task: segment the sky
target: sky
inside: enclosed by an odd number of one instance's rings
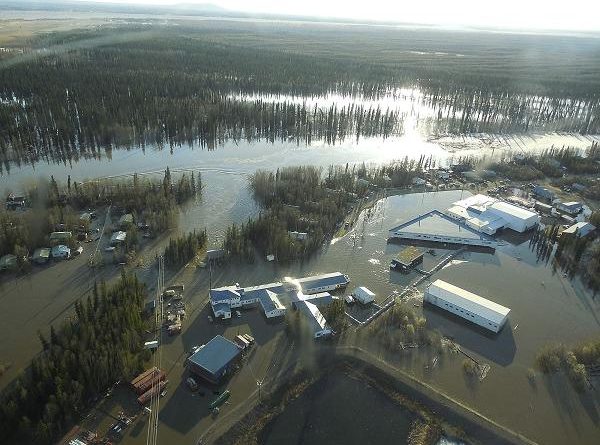
[[[455,26],[489,27],[514,29],[596,31],[600,31],[600,1],[596,0],[409,0],[79,0],[88,1],[160,5],[208,3],[220,6],[230,10],[257,13],[283,14],[363,20],[388,21]]]

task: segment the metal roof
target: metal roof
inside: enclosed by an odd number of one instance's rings
[[[427,292],[449,303],[453,304],[485,318],[488,320],[498,324],[504,320],[510,311],[510,309],[480,296],[446,282],[442,280],[438,279],[427,288]]]
[[[307,301],[317,306],[324,306],[332,303],[334,300],[333,296],[327,292],[318,293],[309,295],[303,295],[300,297],[296,297],[298,298],[294,301],[301,300]]]
[[[489,206],[490,209],[521,219],[526,220],[532,218],[537,218],[537,213],[506,202],[498,201]]]
[[[210,295],[211,303],[215,304],[215,303],[229,300],[234,299],[239,299],[240,297],[239,288],[232,286],[228,286],[226,287],[216,288],[210,290]]]
[[[345,285],[349,283],[348,277],[340,272],[331,273],[314,276],[307,277],[298,279],[297,282],[299,283],[303,290],[313,288],[336,285]]]
[[[315,333],[326,329],[326,321],[324,317],[316,305],[308,301],[300,300],[295,303],[297,309],[303,312],[306,317],[306,319],[312,330],[314,334]]]
[[[189,357],[189,361],[194,364],[205,370],[211,374],[216,374],[222,369],[238,357],[241,351],[237,345],[219,334],[212,339],[203,347]]]

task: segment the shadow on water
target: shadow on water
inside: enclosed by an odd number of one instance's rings
[[[442,309],[427,303],[423,309],[428,325],[431,329],[438,330],[443,335],[451,338],[462,347],[479,355],[501,366],[505,367],[509,365],[513,362],[516,352],[516,345],[510,320],[498,334],[494,334],[487,330]]]

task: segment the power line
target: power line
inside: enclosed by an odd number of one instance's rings
[[[160,373],[162,362],[162,322],[164,318],[163,293],[164,285],[164,258],[162,255],[158,257],[158,272],[156,293],[157,308],[155,315],[156,330],[158,334],[157,338],[158,346],[153,355],[153,366]],[[151,397],[148,429],[146,445],[158,445],[158,428],[159,422],[158,417],[160,406],[160,395],[161,383],[160,379],[155,379],[151,389],[152,393]]]

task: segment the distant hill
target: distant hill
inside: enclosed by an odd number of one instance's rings
[[[199,4],[183,3],[168,6],[164,5],[153,5],[106,3],[96,2],[90,1],[80,2],[69,0],[0,0],[0,10],[11,10],[24,11],[28,10],[43,11],[97,12],[104,13],[151,14],[162,14],[166,12],[177,14],[194,15],[231,15],[232,11],[210,3]]]

